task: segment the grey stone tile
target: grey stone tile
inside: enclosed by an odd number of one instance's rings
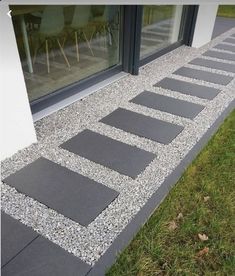
[[[89,130],[85,130],[80,133],[64,143],[60,146],[63,148],[81,156],[107,167],[120,173],[135,178],[138,176],[155,157],[155,155],[151,153],[133,146],[131,146]]]
[[[2,268],[2,276],[20,276],[18,275],[27,276],[84,276],[87,274],[91,267],[78,258],[46,239],[41,236],[37,238],[19,254],[15,257],[12,261]]]
[[[235,54],[233,54],[221,52],[210,50],[206,51],[203,55],[203,56],[207,56],[219,59],[231,61],[235,61]]]
[[[230,36],[235,37],[235,33]]]
[[[222,62],[221,62],[210,60],[199,58],[195,58],[197,59],[193,59],[189,64],[197,65],[210,68],[224,71],[229,72],[235,73],[235,65]]]
[[[235,38],[227,38],[223,41],[225,42],[235,44]]]
[[[193,119],[204,107],[204,106],[197,104],[196,104],[182,100],[177,99],[147,91],[144,91],[131,100],[129,101],[131,102],[145,106],[154,109],[162,111],[173,114],[179,116],[188,118]]]
[[[235,52],[235,46],[230,45],[226,44],[224,44],[220,43],[222,44],[218,44],[215,46],[213,47],[217,49],[224,50],[234,52]]]
[[[145,137],[146,138],[160,143],[167,144],[171,142],[184,128],[181,126],[170,123],[147,116],[121,108],[118,108],[113,112],[102,119],[101,118],[101,122],[123,130],[139,136]]]
[[[163,88],[179,92],[185,94],[198,97],[201,98],[211,100],[220,92],[220,90],[213,88],[188,82],[183,81],[175,79],[168,78],[164,78],[163,80],[155,84],[154,86]]]
[[[53,209],[67,217],[85,226],[95,219],[117,196],[119,193],[103,185],[70,170],[44,158],[40,158],[17,172],[4,179],[4,182],[14,187],[19,191],[31,197]]]
[[[167,36],[169,35],[169,30],[164,29],[157,27],[149,29],[150,31],[163,34]]]
[[[186,67],[182,67],[177,70],[173,73],[175,74],[191,78],[196,79],[202,80],[213,83],[222,85],[226,85],[233,80],[233,78],[228,76],[225,76],[221,74],[208,72],[206,71],[194,69]]]
[[[144,39],[143,38],[141,42],[143,46],[154,46],[158,44],[159,42],[159,41]]]
[[[3,212],[1,212],[1,266],[5,265],[21,251],[31,243],[38,235],[38,234],[20,222],[8,215]]]

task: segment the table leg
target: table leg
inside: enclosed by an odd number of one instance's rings
[[[29,44],[28,37],[27,33],[26,26],[24,18],[24,15],[20,15],[20,23],[23,37],[23,41],[25,50],[27,63],[29,72],[32,73],[33,73],[32,59],[31,57]]]

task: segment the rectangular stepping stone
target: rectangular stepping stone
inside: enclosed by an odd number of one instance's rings
[[[124,174],[133,178],[136,178],[146,167],[155,157],[155,155],[151,153],[133,146],[131,146],[97,133],[89,130],[85,130],[80,133],[61,145],[62,148],[86,158],[92,161],[100,164],[118,172]]]
[[[209,50],[207,51],[203,54],[203,56],[207,56],[219,59],[231,61],[235,61],[235,54],[233,54],[221,52]]]
[[[158,43],[160,42],[158,41],[150,40],[146,39],[142,39],[142,44],[145,46],[153,46],[157,44]]]
[[[235,38],[227,38],[223,41],[225,42],[235,44]]]
[[[1,268],[5,265],[18,254],[26,247],[36,238],[38,237],[38,234],[17,220],[8,215],[3,212],[1,212]]]
[[[102,119],[100,121],[104,123],[123,130],[148,139],[161,143],[165,144],[169,144],[183,129],[183,127],[147,116],[121,108],[118,108],[113,112]]]
[[[169,113],[179,116],[188,118],[192,119],[196,116],[197,116],[199,112],[201,112],[204,107],[204,106],[197,104],[185,101],[162,95],[147,91],[144,91],[131,100],[130,102],[148,107],[153,109],[158,110]]]
[[[20,192],[25,194],[31,197],[80,224],[86,226],[96,218],[117,196],[119,193],[103,185],[70,170],[44,158],[40,158],[17,172],[4,179],[4,182],[16,188]]]
[[[235,73],[235,66],[234,64],[230,64],[216,61],[205,59],[199,58],[195,58],[197,59],[194,59],[190,62],[189,63],[191,64],[205,67],[215,69],[224,71],[229,72]]]
[[[226,85],[234,79],[231,77],[216,73],[212,73],[205,71],[194,69],[186,67],[182,67],[174,72],[174,74],[175,74],[191,78],[196,79],[202,80],[213,83],[222,85]]]
[[[157,34],[154,33],[144,32],[141,34],[142,40],[143,38],[150,39],[154,39],[156,42],[157,43],[161,42],[163,40],[160,38],[159,37]]]
[[[15,276],[19,275],[26,276],[65,276],[75,276],[73,275],[83,276],[87,275],[87,274],[91,268],[91,266],[87,264],[77,257],[66,251],[55,244],[44,238],[39,236],[9,263],[2,268],[2,276]]]
[[[149,30],[154,32],[163,34],[167,36],[169,35],[169,31],[165,30],[167,29],[162,29],[158,27],[154,28],[152,28]]]
[[[220,90],[213,88],[204,86],[175,79],[168,78],[164,78],[163,80],[154,85],[154,86],[163,88],[189,95],[194,96],[205,99],[212,100],[220,91]]]
[[[213,47],[217,49],[224,50],[234,52],[235,52],[235,46],[230,45],[226,44],[224,44],[220,43],[222,44],[218,44],[215,46]]]

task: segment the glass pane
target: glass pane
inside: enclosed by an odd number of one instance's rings
[[[30,101],[32,101],[46,95],[56,90],[88,77],[96,73],[114,66],[120,63],[119,45],[120,19],[120,7],[111,5],[81,5],[77,6],[71,5],[62,5],[58,6],[52,5],[41,6],[33,5],[25,6],[11,6],[12,12],[12,17],[18,48]]]
[[[158,50],[168,46],[173,43],[181,39],[180,31],[182,14],[183,6],[181,5],[173,6],[175,5],[145,5],[144,8],[142,22],[141,45],[140,55],[142,59],[143,58],[150,55]]]

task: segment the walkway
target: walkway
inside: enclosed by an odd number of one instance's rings
[[[235,18],[231,18],[221,17],[217,16],[215,22],[214,30],[213,31],[212,38],[214,38],[220,35],[225,32],[226,32],[232,28],[234,28],[235,26]]]
[[[35,123],[39,142],[16,154],[2,163],[3,184],[2,188],[2,275],[103,275],[106,268],[112,264],[118,251],[126,245],[180,176],[185,168],[199,151],[234,105],[235,73],[235,27],[229,31],[213,40],[209,45],[199,49],[195,49],[183,46],[161,57],[155,61],[141,68],[139,76],[127,76],[95,93]]]

